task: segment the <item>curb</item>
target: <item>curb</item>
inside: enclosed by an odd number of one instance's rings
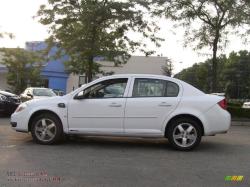
[[[235,120],[231,121],[231,125],[234,126],[250,126],[250,121],[233,121]]]

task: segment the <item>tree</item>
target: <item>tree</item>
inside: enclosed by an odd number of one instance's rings
[[[140,50],[149,55],[153,53],[153,51],[145,51],[146,44],[141,42],[142,38],[147,38],[158,46],[161,39],[155,36],[155,32],[159,29],[154,23],[150,23],[144,19],[144,15],[147,10],[147,4],[139,0],[123,0],[119,1],[109,0],[49,0],[49,5],[42,5],[37,15],[41,24],[48,25],[51,35],[48,40],[49,46],[57,45],[60,49],[61,54],[57,55],[67,54],[70,58],[67,64],[71,72],[87,75],[87,82],[91,82],[93,73],[99,70],[94,60],[94,57],[99,56],[103,56],[109,61],[114,61],[115,64],[124,63],[130,58],[130,52],[133,52],[140,47]],[[131,31],[136,32],[138,35],[137,39],[132,39],[127,35]]]
[[[15,38],[14,37],[14,34],[6,32],[1,31],[0,34],[0,39],[3,38],[7,37],[6,36],[10,38],[11,39]]]
[[[166,62],[164,66],[162,66],[162,71],[164,75],[171,77],[173,73],[173,67],[174,69],[173,64],[173,63],[171,59],[170,58],[166,58]]]
[[[205,47],[210,47],[212,50],[212,89],[214,93],[217,89],[217,55],[218,49],[224,46],[221,44],[226,44],[228,34],[233,32],[236,33],[245,26],[249,25],[250,21],[250,1],[244,0],[177,0],[155,0],[151,2],[156,2],[157,6],[155,13],[157,15],[163,15],[175,21],[177,21],[186,28],[185,37],[186,35],[185,45],[191,42],[195,42],[195,49],[201,49]]]
[[[249,76],[250,70],[250,52],[246,51],[239,51],[238,53],[234,52],[230,53],[230,54],[227,61],[226,66],[223,72],[223,80],[225,87],[226,92],[229,97],[234,98],[242,98],[246,99],[250,98],[250,80]]]
[[[207,93],[211,93],[212,91],[212,86],[211,82],[212,78],[212,59],[208,59],[204,62],[196,63],[193,66],[183,70],[174,76],[177,78],[185,81],[191,84],[201,90]],[[217,58],[218,70],[218,74],[220,75],[218,83],[218,92],[224,92],[225,90],[224,82],[221,80],[224,80],[224,76],[223,72],[225,68],[225,64],[227,63],[227,59],[225,55],[221,55]]]
[[[15,37],[14,36],[12,33],[2,32],[0,32],[0,38],[5,38],[3,37],[7,36],[11,39]]]
[[[11,39],[15,38],[13,37],[15,36],[11,33],[3,32],[1,33],[0,34],[0,38],[2,38],[6,36],[7,36]]]
[[[20,94],[27,86],[29,84],[32,86],[36,86],[40,84],[40,71],[41,65],[40,63],[42,58],[38,54],[33,52],[27,51],[24,49],[18,48],[6,49],[8,48],[4,48],[0,50],[3,54],[3,64],[7,65],[8,70],[7,79],[7,83],[12,87],[12,91],[18,94]]]
[[[233,98],[250,98],[250,79],[249,75],[250,71],[250,52],[246,51],[240,51],[238,52],[231,52],[228,57],[224,55],[220,55],[217,59],[218,67],[218,92],[225,92],[228,97]],[[211,87],[210,83],[212,79],[212,73],[211,69],[212,65],[212,59],[209,59],[202,63],[195,64],[191,67],[183,70],[174,76],[185,81],[202,90],[207,93],[211,93]]]
[[[194,64],[192,67],[185,69],[180,72],[174,76],[174,77],[185,81],[196,87],[205,92],[210,92],[211,87],[210,83],[211,81],[211,77],[209,69],[210,63],[211,62],[206,61],[205,63]]]

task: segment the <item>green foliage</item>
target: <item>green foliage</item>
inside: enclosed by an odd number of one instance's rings
[[[234,102],[231,101],[227,103],[228,107],[238,107],[238,108],[242,107],[243,103],[243,102],[238,101],[234,101]]]
[[[165,16],[179,23],[179,25],[184,26],[185,30],[185,46],[190,43],[194,44],[194,49],[201,49],[205,47],[211,47],[213,56],[212,59],[212,89],[214,92],[217,91],[217,53],[218,49],[225,47],[228,41],[228,35],[231,33],[238,34],[240,28],[241,32],[244,27],[249,25],[250,21],[250,2],[245,0],[211,0],[209,1],[201,0],[151,0],[152,3],[154,3],[155,13],[157,15]],[[244,34],[248,33],[246,31]]]
[[[249,75],[250,71],[250,52],[246,51],[241,51],[238,53],[234,52],[230,54],[228,63],[226,65],[225,69],[223,73],[224,76],[223,79],[225,83],[226,87],[226,91],[230,97],[235,98],[250,98],[250,79]]]
[[[15,36],[11,33],[2,32],[1,34],[0,32],[0,38],[4,38],[6,36],[10,38],[11,39],[15,38],[13,37]]]
[[[3,58],[2,63],[6,65],[8,69],[7,79],[7,83],[11,86],[12,91],[18,94],[20,94],[26,88],[28,84],[32,86],[36,86],[40,84],[40,72],[41,64],[38,62],[41,62],[42,58],[41,59],[37,53],[36,53],[24,50],[25,49],[17,48],[10,49],[2,48],[0,52],[3,53]]]
[[[202,63],[195,64],[191,67],[183,70],[179,73],[174,76],[177,78],[183,80],[189,83],[207,93],[211,93],[212,91],[212,61],[213,60],[209,59]],[[224,62],[226,57],[223,55],[218,58],[218,74],[220,78],[224,66]],[[224,90],[223,84],[222,86],[220,81],[218,84],[220,85],[218,90],[220,91],[218,92],[223,92]]]
[[[231,115],[233,119],[234,118],[250,118],[250,109],[246,109],[239,107],[235,107],[229,106],[227,109]]]
[[[249,75],[250,71],[250,52],[246,51],[239,51],[238,53],[234,52],[231,52],[228,57],[221,55],[218,59],[218,76],[217,74],[218,80],[218,92],[225,92],[228,97],[233,98],[250,98],[250,79]],[[175,77],[183,80],[208,93],[212,93],[211,79],[212,81],[212,72],[211,67],[212,61],[209,59],[203,63],[196,64],[191,67],[186,69],[175,75]]]
[[[153,51],[145,51],[146,44],[141,42],[143,38],[147,38],[158,46],[161,39],[156,36],[155,33],[159,28],[153,23],[149,23],[145,18],[145,12],[147,12],[148,5],[146,2],[139,0],[127,0],[123,1],[105,0],[49,0],[47,5],[43,5],[41,6],[37,16],[42,24],[49,26],[49,28],[51,35],[47,42],[48,42],[50,47],[56,44],[61,49],[58,55],[59,56],[65,53],[70,56],[70,60],[66,63],[70,72],[82,74],[85,73],[88,79],[87,82],[91,81],[93,74],[98,72],[98,67],[94,61],[94,57],[99,56],[106,57],[106,60],[113,61],[117,64],[126,62],[130,56],[130,52],[133,52],[139,48],[142,51],[147,55],[153,54]],[[137,33],[138,37],[134,40],[127,35],[131,31]]]
[[[8,37],[11,39],[15,38],[14,37],[14,34],[12,33],[4,32],[0,32],[0,38],[3,38],[7,36]]]

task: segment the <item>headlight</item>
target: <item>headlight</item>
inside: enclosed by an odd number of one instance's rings
[[[3,95],[0,95],[0,101],[6,101],[7,99],[8,98]]]
[[[15,111],[15,113],[19,112],[23,110],[27,107],[27,104],[25,103],[23,103],[19,105]]]

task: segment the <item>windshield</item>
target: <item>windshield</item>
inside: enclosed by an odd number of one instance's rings
[[[36,96],[48,96],[49,97],[56,96],[56,95],[52,90],[48,89],[34,89],[33,91],[33,95]]]

